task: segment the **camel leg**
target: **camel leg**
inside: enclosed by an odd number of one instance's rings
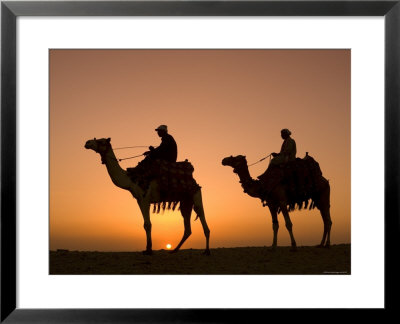
[[[332,223],[330,215],[330,188],[329,183],[326,179],[324,182],[326,186],[325,190],[323,191],[322,192],[320,196],[318,201],[317,208],[320,210],[324,225],[324,231],[322,239],[320,244],[319,247],[324,247],[324,246],[328,248],[330,247],[330,235]]]
[[[287,209],[285,205],[282,205],[281,208],[283,216],[284,216],[285,222],[286,227],[290,235],[291,241],[291,246],[292,246],[291,250],[294,251],[296,250],[296,243],[293,235],[292,228],[292,223]]]
[[[194,204],[194,211],[196,212],[197,216],[200,220],[202,225],[206,240],[206,248],[204,252],[205,255],[210,255],[209,243],[210,231],[207,224],[205,217],[203,205],[202,200],[201,190],[198,190],[195,194],[193,198]]]
[[[177,252],[183,244],[191,234],[191,226],[190,221],[192,209],[192,204],[190,203],[185,202],[181,202],[181,213],[183,217],[184,223],[184,233],[182,238],[180,242],[177,246],[172,252]]]
[[[275,250],[277,245],[277,237],[279,226],[279,224],[277,214],[277,209],[274,207],[269,207],[272,219],[273,229],[273,237],[272,250]]]
[[[146,240],[147,238],[146,250],[142,252],[144,253],[142,254],[151,255],[152,253],[152,244],[151,231],[152,225],[150,219],[150,212],[149,214],[150,205],[147,201],[143,201],[139,203],[140,210],[141,210],[144,221],[144,228],[146,232]]]
[[[322,239],[320,244],[319,247],[324,247],[329,248],[330,246],[330,234],[332,223],[331,219],[330,214],[329,208],[321,210],[321,215],[323,219],[324,225],[324,231]]]
[[[330,248],[330,235],[332,223],[330,215],[330,189],[329,182],[325,179],[321,179],[322,183],[325,187],[321,192],[317,200],[317,207],[320,211],[323,220],[324,226],[324,231],[322,239],[320,244],[318,247],[324,247]]]
[[[329,208],[326,212],[326,217],[327,223],[326,225],[328,228],[327,241],[326,239],[325,247],[330,247],[330,236],[332,224],[332,220],[331,220]]]

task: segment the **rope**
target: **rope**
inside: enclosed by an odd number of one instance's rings
[[[113,148],[113,150],[127,149],[130,148],[148,148],[148,146],[133,146],[129,147],[125,147]],[[120,162],[124,160],[136,158],[144,155],[145,154],[142,154],[138,155],[126,158],[118,159],[116,159]]]
[[[119,162],[124,160],[136,158],[144,155],[145,154],[141,154],[139,155],[138,155],[126,158],[118,159]]]
[[[148,146],[133,146],[129,147],[125,147],[115,148],[113,150],[125,149],[132,148],[148,148]]]
[[[249,165],[248,164],[249,167],[254,165],[266,159],[267,158],[272,156],[272,153],[270,154],[269,155],[262,158],[256,162]]]

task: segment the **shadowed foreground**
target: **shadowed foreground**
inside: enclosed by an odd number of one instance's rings
[[[201,250],[194,249],[182,250],[178,253],[172,254],[164,250],[154,251],[153,256],[147,256],[139,252],[90,252],[68,251],[50,251],[50,274],[247,274],[350,274],[350,244],[333,245],[330,249],[312,247],[298,247],[297,252],[291,252],[289,247],[279,247],[273,252],[268,247],[256,247],[222,248],[212,249],[210,257],[203,255]]]

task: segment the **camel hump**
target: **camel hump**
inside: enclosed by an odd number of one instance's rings
[[[166,191],[175,192],[178,196],[183,195],[186,191],[192,194],[200,188],[196,182],[193,177],[194,168],[191,163],[187,161],[177,162],[171,162],[160,160],[158,160],[155,168],[156,170],[154,174],[158,180],[161,190],[162,191]]]
[[[300,182],[304,181],[309,178],[314,185],[322,176],[322,172],[319,163],[311,156],[307,154],[303,159],[297,158],[293,161],[286,163],[283,167],[283,176],[286,178],[292,178],[292,177],[296,178],[297,182],[302,181]]]
[[[313,157],[307,154],[303,159],[297,157],[295,161],[287,163],[284,169],[282,182],[286,185],[288,192],[290,203],[290,210],[294,210],[296,202],[306,202],[309,198],[313,199],[319,188],[320,181],[323,177],[319,164]],[[302,203],[297,204],[300,210],[302,207]],[[314,208],[315,204],[311,204],[310,208]],[[307,208],[308,203],[306,203],[304,208]]]
[[[201,188],[197,183],[193,177],[194,168],[191,163],[187,161],[175,162],[171,162],[160,160],[158,162],[159,168],[159,172],[156,178],[158,182],[161,202],[154,205],[153,212],[158,212],[162,209],[170,209],[174,210],[177,203],[184,200],[193,202],[192,200],[193,195]]]
[[[314,158],[307,154],[305,158],[297,158],[294,160],[278,166],[273,166],[267,169],[265,173],[259,177],[259,178],[268,193],[276,186],[280,184],[284,186],[288,197],[289,210],[293,210],[297,205],[299,209],[302,209],[303,202],[305,203],[304,208],[308,208],[308,200],[313,198],[321,187],[322,172],[318,163]],[[310,208],[314,208],[315,204],[311,203]]]
[[[194,168],[193,166],[188,160],[176,162],[170,162],[163,160],[156,160],[156,163],[160,169],[160,173],[167,172],[168,172],[180,174],[185,174],[190,175],[194,172]]]
[[[170,162],[163,160],[154,160],[148,161],[144,160],[134,168],[127,168],[128,176],[142,188],[142,189],[147,190],[151,181],[157,180],[160,199],[154,207],[153,212],[158,212],[162,209],[170,209],[174,210],[178,203],[184,200],[191,201],[194,194],[196,192],[201,188],[197,183],[193,177],[194,168],[188,160],[177,162]]]
[[[127,168],[128,175],[133,179],[138,176],[145,177],[157,177],[169,174],[174,175],[184,175],[192,177],[194,171],[194,167],[188,160],[177,162],[171,162],[164,160],[157,160],[148,161],[144,160],[138,164],[138,166],[131,168]]]
[[[316,178],[322,177],[322,172],[318,162],[311,156],[307,152],[306,156],[302,159],[306,164],[306,166],[310,171],[311,175],[315,178]]]

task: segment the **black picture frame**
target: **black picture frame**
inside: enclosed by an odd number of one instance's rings
[[[270,313],[278,310],[262,309],[97,309],[16,309],[16,192],[17,188],[16,177],[16,45],[17,38],[16,19],[20,16],[382,16],[385,20],[385,174],[385,201],[384,205],[385,231],[385,308],[377,312],[395,310],[397,305],[395,296],[398,286],[398,274],[393,260],[398,254],[396,240],[399,236],[400,223],[399,212],[399,167],[400,55],[400,0],[344,1],[321,0],[303,1],[294,0],[288,1],[262,0],[258,1],[122,1],[1,1],[1,8],[1,322],[12,323],[87,323],[91,322],[112,323],[190,323],[209,322],[213,323],[228,322],[252,322],[259,318],[265,320],[272,320]]]

